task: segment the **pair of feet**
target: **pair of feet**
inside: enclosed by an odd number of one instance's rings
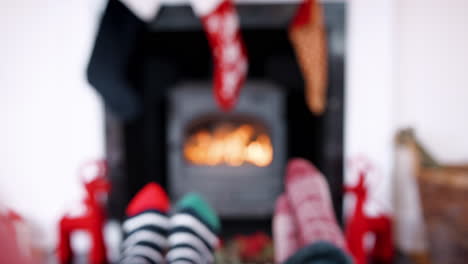
[[[161,263],[178,264],[206,264],[214,262],[214,250],[219,242],[217,235],[220,228],[219,220],[212,208],[197,194],[189,194],[184,197],[171,209],[168,196],[160,186],[154,183],[150,183],[137,193],[127,208],[127,219],[123,222],[124,240],[122,246],[121,264],[157,264]]]
[[[334,213],[329,191],[329,187],[323,175],[309,162],[303,159],[293,159],[288,164],[286,172],[286,191],[278,199],[276,203],[275,215],[273,221],[273,232],[275,244],[275,259],[277,263],[282,263],[302,248],[318,242],[327,242],[346,252],[346,246],[343,234],[337,223]]]

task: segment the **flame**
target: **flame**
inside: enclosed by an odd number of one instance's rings
[[[224,164],[235,167],[241,166],[246,163],[250,163],[260,167],[268,166],[273,161],[273,147],[269,136],[264,133],[257,133],[252,125],[244,124],[237,127],[229,124],[221,124],[211,132],[207,130],[200,130],[191,135],[185,143],[184,150],[185,158],[192,163],[198,165],[205,165],[214,166]]]

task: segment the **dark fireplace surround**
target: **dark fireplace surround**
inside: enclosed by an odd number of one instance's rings
[[[283,191],[284,170],[287,160],[292,157],[303,157],[314,163],[324,174],[329,182],[336,214],[340,217],[342,208],[344,103],[344,91],[345,3],[324,3],[327,29],[329,66],[328,104],[326,112],[321,116],[315,116],[307,109],[304,97],[304,84],[287,33],[287,27],[297,6],[293,4],[250,4],[238,5],[242,30],[249,57],[249,68],[248,79],[236,108],[232,113],[221,113],[215,105],[211,89],[212,63],[208,44],[200,23],[189,6],[173,6],[163,7],[158,16],[139,40],[139,46],[129,66],[129,79],[142,99],[144,112],[138,119],[126,122],[121,121],[106,110],[106,153],[109,164],[112,189],[108,205],[110,217],[122,220],[127,203],[140,188],[150,181],[158,182],[167,190],[173,202],[189,191],[197,191],[203,194],[221,215],[224,235],[247,233],[258,230],[271,232],[271,218],[276,197]],[[216,121],[249,120],[265,129],[273,145],[273,159],[268,166],[261,167],[250,164],[235,167],[225,165],[207,166],[191,164],[183,156],[183,144],[191,128],[207,118]]]

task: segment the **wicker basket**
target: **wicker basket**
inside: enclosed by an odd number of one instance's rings
[[[426,224],[431,263],[458,264],[464,264],[468,263],[468,166],[445,166],[432,168],[420,167],[418,181],[419,185],[424,216]]]

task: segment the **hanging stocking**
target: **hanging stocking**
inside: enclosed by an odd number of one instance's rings
[[[207,35],[212,50],[214,61],[214,94],[216,101],[221,109],[225,111],[231,110],[235,105],[246,78],[248,65],[245,47],[241,35],[239,28],[239,19],[232,0],[192,0],[192,5],[196,14],[201,17],[203,26]]]
[[[305,85],[306,101],[311,111],[316,114],[320,114],[325,111],[326,103],[327,71],[327,49],[325,29],[321,5],[315,0],[305,0],[299,8],[297,13],[289,29],[289,36],[295,50],[297,59],[305,81]]]
[[[101,19],[97,35],[87,69],[87,77],[89,82],[97,91],[101,96],[106,106],[118,117],[125,120],[130,120],[136,118],[142,111],[142,106],[141,99],[128,75],[130,60],[136,49],[138,40],[145,28],[145,24],[136,16],[122,2],[115,0],[110,0]]]

